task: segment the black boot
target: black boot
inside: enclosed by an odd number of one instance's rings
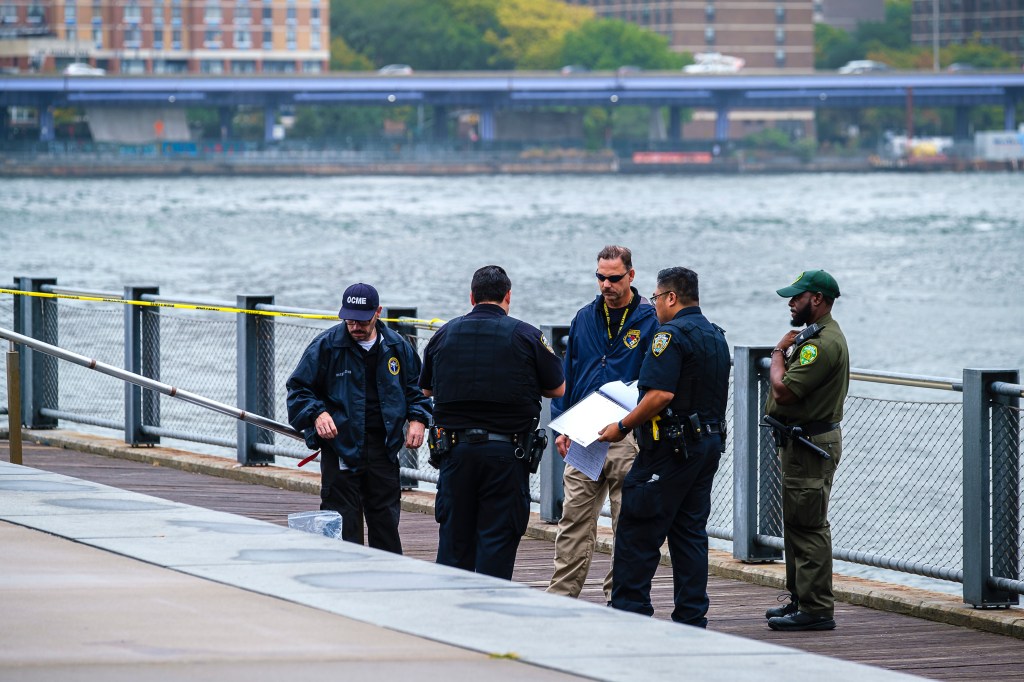
[[[765,616],[768,619],[787,616],[798,611],[798,602],[794,594],[788,594],[778,596],[778,601],[782,602],[788,598],[789,603],[776,607],[771,608],[766,611]]]
[[[777,617],[769,619],[768,626],[773,630],[788,631],[833,630],[836,626],[836,622],[831,616],[816,616],[798,611],[794,613],[783,617]]]

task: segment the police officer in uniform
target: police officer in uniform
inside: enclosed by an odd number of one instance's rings
[[[803,333],[793,330],[786,334],[771,352],[770,391],[765,411],[788,428],[775,430],[783,479],[782,497],[787,590],[790,594],[790,603],[766,611],[769,628],[780,631],[827,630],[835,628],[832,582],[832,544],[827,512],[834,474],[841,457],[841,423],[849,381],[849,354],[845,336],[831,314],[834,301],[841,295],[836,280],[823,269],[803,272],[792,285],[776,290],[781,297],[789,297],[792,326],[797,327],[809,326]],[[813,450],[795,438],[792,427],[800,427],[798,433],[829,455]]]
[[[661,558],[660,549],[667,537],[673,567],[674,605],[672,621],[706,628],[708,557],[707,522],[710,512],[712,483],[726,439],[725,417],[731,359],[723,330],[706,319],[699,306],[698,275],[691,270],[675,266],[658,272],[656,292],[650,297],[661,324],[644,359],[638,381],[641,397],[638,406],[621,420],[600,430],[600,441],[616,442],[635,429],[640,450],[624,482],[613,570],[612,607],[652,616],[654,611],[650,598],[651,582]]]
[[[430,434],[442,446],[434,449],[441,460],[434,514],[439,525],[438,563],[511,580],[518,545],[529,521],[529,456],[543,397],[556,398],[563,394],[565,386],[561,363],[537,329],[508,315],[511,283],[504,269],[493,265],[475,271],[471,286],[472,312],[447,322],[427,344],[419,385],[425,394],[434,398],[434,419]]]

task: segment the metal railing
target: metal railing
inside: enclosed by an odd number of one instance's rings
[[[1016,604],[1024,586],[1020,578],[1024,537],[1021,533],[1021,388],[1019,370],[965,370],[962,378],[943,378],[853,369],[853,393],[845,404],[843,460],[837,471],[830,513],[836,559],[961,583],[965,601],[980,607]],[[270,316],[266,313],[335,315],[334,311],[275,307],[272,296],[239,296],[233,303],[162,298],[155,287],[125,287],[123,294],[57,288],[55,280],[21,277],[13,288],[23,291],[103,299],[89,302],[21,295],[0,297],[0,326],[47,343],[60,346],[158,382],[183,387],[207,399],[274,421],[286,415],[284,382],[307,344],[334,321]],[[58,364],[56,357],[26,347],[20,358],[22,419],[27,428],[55,428],[60,420],[123,431],[126,443],[142,447],[173,438],[233,449],[237,460],[244,465],[269,464],[277,458],[300,459],[310,454],[301,440],[275,438],[275,432],[132,384],[96,374],[77,364]],[[732,542],[734,557],[746,561],[778,561],[782,554],[781,479],[775,446],[760,423],[767,394],[768,347],[736,347],[728,416],[732,428],[715,482],[708,535]],[[551,447],[530,487],[543,519],[556,522],[561,512],[563,463]],[[404,488],[438,480],[424,449],[400,453]],[[416,309],[391,307],[384,314],[422,352],[429,335],[414,321]],[[914,400],[860,396],[855,387],[869,383],[912,388]],[[558,352],[563,350],[567,326],[541,327]],[[212,312],[210,308],[249,310],[258,314]],[[0,401],[6,404],[6,377],[2,378]],[[168,304],[189,304],[200,309],[167,308]],[[124,305],[126,299],[153,305]]]

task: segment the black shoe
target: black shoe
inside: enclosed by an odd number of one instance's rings
[[[783,631],[798,631],[831,630],[836,627],[836,622],[832,617],[822,616],[816,616],[798,611],[789,615],[782,617],[776,617],[768,619],[768,625],[772,630]]]
[[[784,617],[797,612],[799,609],[797,600],[791,594],[785,594],[778,597],[778,601],[790,600],[790,602],[781,606],[771,608],[766,611],[765,616],[768,619],[780,617]]]

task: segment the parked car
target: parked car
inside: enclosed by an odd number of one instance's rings
[[[102,76],[106,74],[105,69],[92,66],[86,63],[76,62],[68,65],[63,71],[64,75],[73,76]]]
[[[972,72],[978,70],[973,64],[956,62],[946,67],[946,71],[953,73]]]
[[[377,73],[387,75],[409,75],[413,74],[413,68],[406,64],[389,64],[379,69]]]
[[[623,75],[635,73],[639,73],[643,71],[642,67],[631,65],[624,65],[617,68],[617,75]]]
[[[573,64],[568,65],[564,65],[560,70],[561,75],[567,75],[577,73],[586,73],[591,70],[585,66]]]
[[[869,73],[885,72],[890,70],[889,66],[881,62],[870,60],[853,60],[838,69],[838,73],[846,75]]]

